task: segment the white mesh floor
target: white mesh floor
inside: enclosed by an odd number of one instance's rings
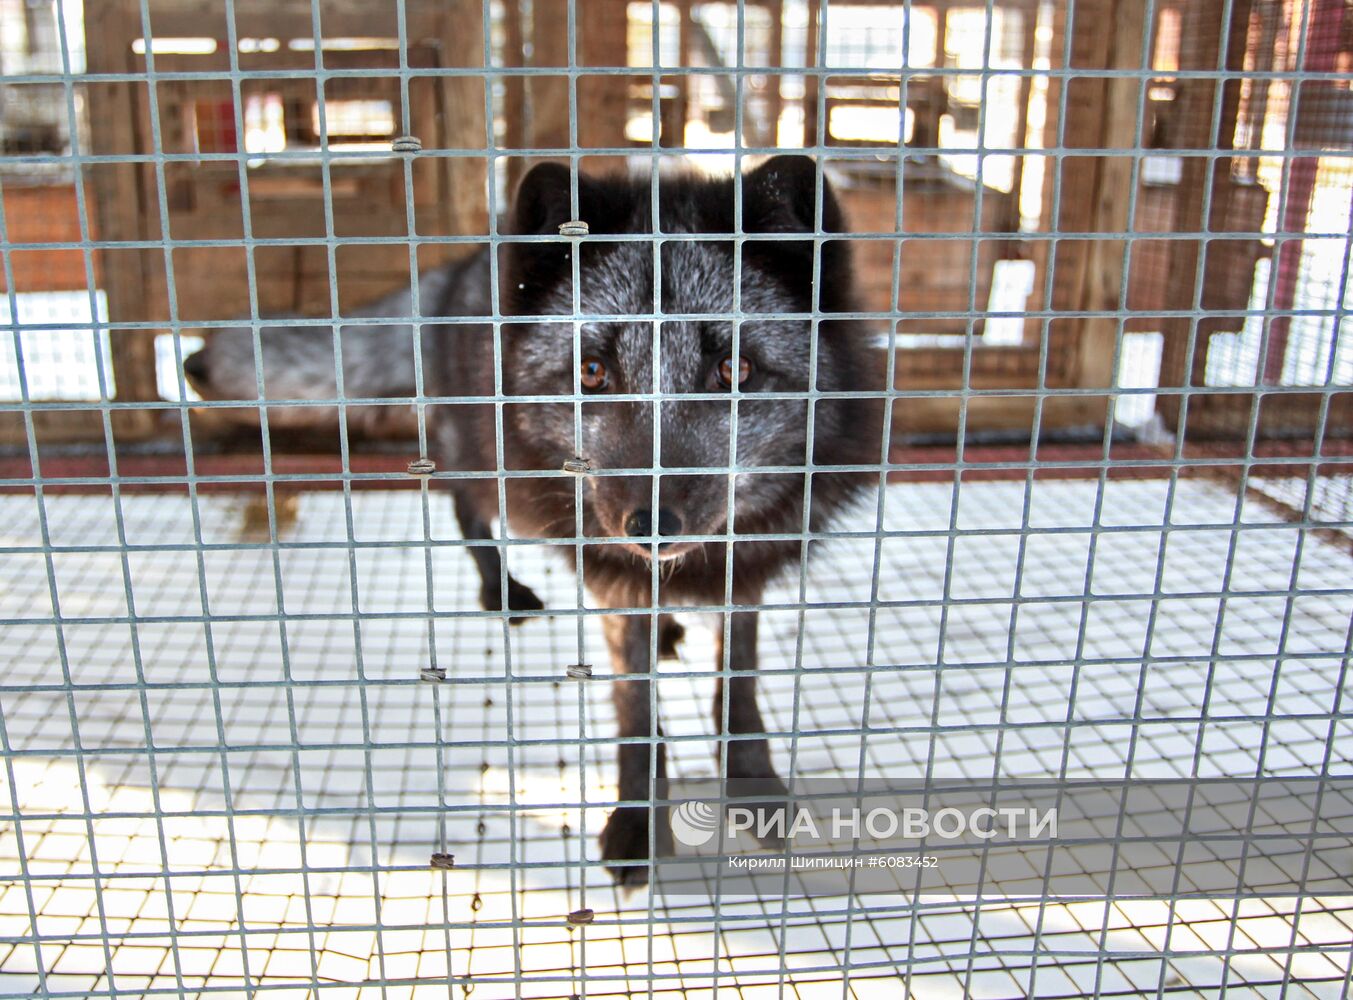
[[[613,734],[607,683],[563,680],[576,655],[576,619],[565,615],[513,629],[509,686],[500,625],[476,618],[438,617],[435,641],[449,684],[418,683],[428,659],[424,546],[418,492],[356,492],[351,501],[356,549],[350,554],[342,493],[305,493],[286,549],[239,543],[244,499],[208,495],[199,507],[204,559],[213,686],[190,504],[178,496],[124,496],[128,589],[111,498],[51,495],[45,502],[70,687],[64,682],[60,641],[50,622],[4,626],[2,712],[10,764],[0,846],[0,994],[228,996],[278,996],[444,996],[507,997],[895,997],[1139,995],[1226,996],[1341,996],[1348,984],[1353,898],[1133,902],[910,904],[899,895],[725,904],[618,895],[603,870],[576,867],[580,843],[590,859],[606,809],[564,810],[557,802],[613,798],[613,747],[589,742]],[[1108,481],[1096,523],[1096,482],[1035,482],[1023,532],[1024,483],[964,484],[948,594],[945,588],[951,485],[909,484],[889,488],[886,528],[915,533],[884,542],[871,670],[867,670],[870,609],[820,606],[869,600],[874,538],[834,542],[817,555],[809,577],[800,671],[794,671],[800,610],[766,613],[762,626],[763,707],[771,729],[798,732],[798,774],[855,775],[864,736],[866,770],[921,775],[932,752],[936,775],[1054,775],[1122,777],[1140,679],[1143,689],[1132,777],[1187,776],[1196,752],[1205,775],[1303,774],[1353,763],[1353,727],[1337,690],[1353,608],[1349,551],[1308,532],[1293,576],[1298,532],[1262,503],[1246,503],[1234,533],[1235,493],[1210,482],[1180,480],[1165,533],[1166,481]],[[661,714],[677,776],[714,775],[709,730],[711,641],[693,621],[680,662],[664,664]],[[0,619],[50,619],[53,611],[34,498],[0,497],[0,545],[38,550],[5,556]],[[433,606],[441,612],[473,609],[477,580],[463,550],[433,548]],[[574,603],[573,574],[544,551],[516,549],[513,569],[556,609]],[[432,496],[432,538],[455,537],[447,499]],[[596,623],[588,623],[589,658],[601,675],[609,670]],[[564,916],[584,905],[598,914],[585,930],[566,926]],[[287,685],[277,613],[278,579],[286,607]],[[457,870],[430,871],[431,851],[454,851]],[[772,741],[782,774],[789,771],[789,739]],[[1215,640],[1208,719],[1198,718]],[[796,606],[797,579],[767,599]],[[844,527],[872,531],[872,510]],[[1087,605],[1087,555],[1097,523]]]

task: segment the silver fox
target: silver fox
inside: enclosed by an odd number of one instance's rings
[[[591,235],[580,241],[559,238],[559,225],[574,217],[570,173],[557,163],[538,164],[521,181],[498,258],[499,336],[484,319],[494,315],[490,250],[424,277],[423,314],[456,320],[425,328],[422,339],[430,439],[438,471],[480,474],[443,479],[481,578],[480,603],[520,621],[544,612],[539,596],[507,572],[491,526],[503,514],[512,536],[571,541],[560,549],[572,561],[577,524],[582,524],[581,573],[600,605],[622,612],[602,618],[615,676],[611,686],[619,730],[619,803],[600,834],[601,854],[619,884],[647,882],[652,842],[659,856],[672,852],[665,751],[650,705],[651,616],[642,609],[725,606],[730,557],[732,590],[727,648],[720,616],[716,664],[728,663],[730,676],[717,678],[713,712],[732,792],[755,795],[759,807],[784,800],[756,698],[757,612],[766,584],[801,559],[803,530],[818,532],[878,481],[883,406],[858,390],[883,388],[866,330],[838,314],[855,309],[847,242],[843,215],[829,183],[807,156],[778,156],[736,178],[662,176],[655,204],[648,177],[576,177],[577,208]],[[265,336],[264,364],[310,363],[311,350],[271,347]],[[409,333],[397,327],[369,335],[370,352],[403,363],[384,339],[400,340]],[[575,456],[588,461],[580,512],[575,509],[575,478],[560,471]],[[667,613],[658,616],[658,649],[670,654],[681,630]],[[308,375],[294,374],[286,386],[303,394]],[[506,470],[504,512],[499,505],[499,469]],[[500,460],[495,394],[502,392]]]
[[[514,536],[571,539],[582,525],[581,572],[590,590],[604,607],[724,606],[730,549],[733,606],[729,648],[717,651],[735,676],[717,684],[713,718],[722,735],[727,700],[726,768],[731,783],[767,802],[783,798],[755,695],[757,608],[767,582],[800,559],[804,526],[816,532],[876,481],[881,445],[881,406],[849,391],[879,387],[866,332],[832,314],[854,309],[847,242],[810,235],[845,231],[844,219],[830,186],[807,157],[780,155],[734,180],[680,175],[660,178],[656,204],[648,177],[577,178],[577,209],[592,235],[577,244],[558,238],[559,225],[573,218],[569,171],[556,164],[539,164],[520,183],[500,261],[501,362],[496,373],[493,331],[483,323],[449,323],[423,341],[429,392],[465,401],[429,407],[438,469],[483,472],[485,477],[449,479],[460,524],[480,570],[484,607],[534,613],[542,606],[535,594],[505,572],[489,526],[499,512],[496,407],[474,399],[492,396],[502,377],[502,469],[558,472],[575,453],[590,464],[578,513],[572,476],[511,476],[503,483],[507,522]],[[619,804],[601,832],[602,855],[619,883],[635,885],[647,880],[651,839],[660,855],[671,851],[664,748],[650,706],[651,615],[629,613],[605,617],[620,737],[639,738],[619,745]],[[490,315],[490,259],[486,253],[463,264],[451,283],[445,313],[466,318]],[[676,638],[669,618],[662,617],[660,646]],[[737,183],[741,185],[741,242],[735,240]],[[807,504],[804,468],[815,466]],[[733,350],[734,319],[740,315],[738,350]]]

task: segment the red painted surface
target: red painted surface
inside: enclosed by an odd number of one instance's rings
[[[78,242],[81,237],[75,189],[73,184],[24,186],[8,180],[4,186],[4,210],[7,236],[10,244]],[[85,253],[78,249],[38,249],[14,250],[10,255],[17,292],[79,290],[86,288]],[[95,239],[92,205],[86,202],[90,215],[91,239]],[[0,290],[7,290],[4,273],[0,273]],[[98,257],[94,254],[96,281],[99,273]]]
[[[1338,57],[1343,47],[1343,26],[1346,8],[1345,0],[1314,0],[1308,29],[1306,50],[1302,70],[1313,73],[1329,73],[1338,70]],[[1319,157],[1311,156],[1292,158],[1288,175],[1286,197],[1281,228],[1284,233],[1301,233],[1307,231],[1319,166]],[[1294,309],[1304,240],[1294,237],[1283,242],[1278,252],[1273,302],[1276,310]],[[1275,385],[1281,382],[1291,322],[1291,316],[1280,315],[1274,317],[1269,327],[1269,336],[1263,360],[1262,384]],[[1289,113],[1297,114],[1300,94],[1290,105]]]

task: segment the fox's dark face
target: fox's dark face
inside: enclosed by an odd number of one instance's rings
[[[742,267],[742,311],[750,316],[741,322],[737,349],[734,342],[734,275],[730,248],[694,242],[672,242],[661,247],[661,313],[691,318],[589,320],[580,325],[576,366],[570,324],[541,324],[512,343],[527,364],[517,369],[513,393],[574,393],[574,373],[585,401],[580,405],[581,453],[598,470],[673,470],[659,475],[598,475],[587,478],[589,505],[605,535],[634,537],[633,552],[650,555],[653,536],[661,536],[658,558],[676,558],[695,546],[682,537],[723,533],[727,527],[731,482],[734,517],[781,501],[794,476],[731,472],[734,467],[804,466],[808,407],[804,399],[757,398],[769,392],[803,393],[809,386],[811,324],[807,320],[754,318],[756,314],[806,312],[809,306],[772,276],[750,265]],[[653,247],[625,242],[586,260],[580,284],[580,314],[621,317],[653,315]],[[570,404],[519,408],[515,416],[544,438],[562,459],[575,451],[574,407]],[[555,289],[556,300],[546,312],[571,311],[567,285]],[[657,402],[625,399],[657,392]]]
[[[517,245],[503,276],[516,314],[588,316],[578,321],[511,324],[505,329],[505,390],[512,395],[574,395],[581,401],[514,405],[505,411],[515,435],[557,468],[569,456],[582,455],[598,473],[584,480],[585,525],[590,533],[633,539],[624,547],[636,555],[675,561],[701,547],[700,536],[725,534],[731,526],[736,533],[801,530],[804,472],[766,470],[802,469],[806,461],[815,345],[818,389],[853,387],[856,348],[825,323],[816,334],[807,313],[841,306],[837,289],[813,301],[813,245],[799,241],[745,241],[738,268],[732,240],[732,181],[688,181],[678,190],[660,189],[661,233],[657,240],[584,242],[575,304],[569,244]],[[743,177],[745,233],[811,232],[817,191],[815,165],[805,158],[781,157]],[[578,195],[592,234],[652,233],[648,182],[598,182],[583,178]],[[567,172],[546,166],[529,174],[518,197],[518,232],[552,233],[568,216]],[[823,288],[843,264],[844,250],[838,242],[820,256]],[[813,437],[841,434],[832,406],[818,406]],[[839,213],[824,183],[823,228],[839,229]],[[691,239],[704,234],[724,234],[724,239]]]

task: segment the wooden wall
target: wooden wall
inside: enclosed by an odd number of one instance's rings
[[[3,191],[6,232],[11,244],[78,243],[81,237],[75,187],[72,183],[23,185],[7,180]],[[85,253],[78,249],[35,248],[13,251],[10,256],[16,292],[78,290],[87,288]],[[90,219],[91,237],[97,240],[96,219]],[[0,290],[7,290],[5,273],[0,269]],[[97,253],[93,261],[97,280],[100,269]]]
[[[325,101],[384,98],[394,104],[398,130],[416,134],[428,155],[310,163],[259,156],[243,173],[236,159],[173,162],[113,161],[86,168],[93,223],[104,245],[95,253],[112,322],[208,324],[251,315],[248,268],[253,263],[260,312],[296,311],[318,316],[329,312],[331,281],[336,283],[340,309],[351,309],[410,281],[408,235],[487,235],[486,156],[472,155],[487,148],[485,81],[473,73],[410,81],[408,122],[398,121],[402,97],[398,76],[332,77],[325,84]],[[94,155],[194,154],[205,151],[197,116],[209,110],[229,134],[205,149],[232,153],[242,144],[234,122],[236,103],[267,92],[307,110],[318,99],[314,78],[244,80],[237,95],[229,79],[160,79],[153,94],[160,129],[155,128],[150,92],[141,81],[93,84],[85,88]],[[408,0],[405,8],[409,66],[478,68],[484,64],[483,20],[480,5]],[[102,0],[85,8],[87,64],[92,73],[143,74],[148,66],[132,45],[143,33],[140,0]],[[217,53],[200,56],[155,54],[156,71],[228,71],[231,53],[220,5],[193,0],[164,0],[153,5],[152,25],[156,37],[217,37]],[[400,53],[394,49],[304,51],[238,52],[240,68],[284,73],[310,69],[398,69]],[[119,401],[157,401],[154,344],[159,328],[112,331],[112,360]],[[310,0],[238,0],[236,14],[240,37],[310,38],[313,30]],[[324,0],[323,37],[397,38],[392,8],[346,0]],[[46,441],[100,439],[102,415],[92,410],[43,414]],[[113,411],[114,430],[120,442],[152,437],[163,429],[165,412],[139,409]],[[219,241],[221,245],[162,248],[116,247],[117,242],[159,242],[166,239]],[[422,270],[472,246],[421,249],[415,267]],[[23,440],[24,430],[16,414],[1,414],[0,440]],[[409,232],[406,187],[413,189],[414,234]],[[372,236],[397,237],[387,246],[356,242]],[[278,243],[247,250],[244,236]],[[50,279],[85,284],[83,273]],[[338,240],[331,263],[326,239]]]

